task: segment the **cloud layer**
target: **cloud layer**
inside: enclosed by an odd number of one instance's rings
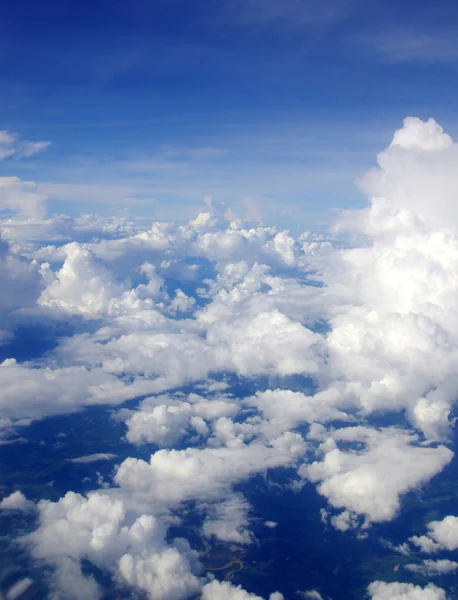
[[[39,320],[53,329],[64,323],[71,328],[46,354],[22,362],[7,354],[0,371],[3,441],[11,441],[33,421],[98,405],[111,406],[114,420],[125,424],[125,438],[132,446],[132,455],[115,467],[112,484],[84,495],[70,491],[56,502],[44,499],[37,503],[38,528],[27,539],[31,555],[52,565],[54,597],[99,598],[101,583],[81,570],[83,560],[109,572],[115,584],[133,586],[156,600],[177,600],[202,593],[202,598],[259,598],[235,585],[211,579],[203,570],[199,554],[183,538],[169,539],[170,526],[181,522],[183,507],[199,516],[203,537],[246,546],[254,541],[250,525],[256,511],[237,486],[257,475],[288,467],[295,490],[311,482],[327,504],[322,514],[325,523],[341,531],[367,535],[373,523],[387,523],[402,513],[404,494],[430,482],[454,457],[450,442],[458,381],[458,278],[457,146],[435,121],[408,118],[360,184],[369,196],[368,208],[341,215],[329,238],[228,221],[225,207],[209,202],[207,211],[188,224],[156,223],[142,230],[133,222],[85,217],[73,219],[46,215],[45,200],[35,193],[33,185],[16,179],[2,180],[0,203],[10,213],[4,218],[0,268],[6,285],[0,308],[4,352],[20,327]],[[445,600],[445,592],[436,586],[376,581],[367,588],[374,600],[402,598]],[[410,544],[426,552],[454,549],[454,516],[428,524],[428,535],[410,538]],[[18,491],[2,500],[1,509],[19,510],[32,505]],[[86,465],[116,457],[110,452],[101,452],[70,459]],[[453,564],[424,562],[423,573],[452,571]],[[349,244],[347,232],[363,242]],[[274,592],[269,600],[281,600],[282,594]],[[121,403],[138,399],[126,409]]]

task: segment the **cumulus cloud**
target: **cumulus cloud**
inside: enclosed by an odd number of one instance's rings
[[[425,588],[408,583],[387,583],[380,581],[375,581],[368,586],[368,593],[372,600],[446,600],[446,594],[444,590],[432,584],[428,584]]]
[[[305,443],[300,435],[291,432],[287,432],[267,444],[255,441],[250,444],[237,444],[232,446],[197,448],[188,448],[184,450],[159,450],[151,455],[149,462],[140,459],[128,458],[120,465],[115,476],[116,483],[129,493],[134,498],[136,494],[142,502],[155,500],[173,504],[193,499],[216,499],[224,495],[229,486],[250,476],[276,467],[292,465],[305,451]]]
[[[27,500],[23,493],[19,491],[17,491],[4,498],[0,502],[0,510],[10,510],[25,511],[34,510],[35,506],[33,502]]]
[[[249,593],[240,586],[235,586],[229,582],[222,582],[215,580],[203,586],[202,595],[202,600],[263,600],[259,595]],[[269,596],[269,600],[284,600],[283,594],[275,592]]]
[[[77,599],[101,597],[101,587],[93,578],[82,573],[81,560],[87,559],[101,568],[108,569],[128,583],[145,591],[149,597],[161,600],[174,600],[198,593],[201,585],[198,575],[199,570],[197,552],[193,551],[185,540],[178,539],[170,545],[165,541],[166,529],[162,521],[153,515],[143,514],[131,520],[122,500],[105,494],[93,493],[86,497],[70,492],[55,503],[43,499],[38,505],[40,523],[38,529],[29,536],[28,540],[34,557],[53,565],[55,569],[53,583],[56,597]]]
[[[427,525],[428,530],[427,535],[419,536],[413,536],[409,539],[413,544],[419,547],[423,552],[430,553],[442,550],[454,550],[458,549],[458,517],[449,515],[440,521],[432,521]]]
[[[400,509],[400,495],[428,480],[443,469],[453,456],[452,452],[444,446],[434,447],[419,446],[417,436],[396,428],[388,428],[379,430],[363,427],[349,427],[338,430],[331,434],[321,446],[324,456],[323,461],[301,466],[299,470],[300,475],[313,482],[319,482],[318,492],[327,498],[333,507],[346,510],[335,523],[338,528],[344,530],[351,527],[356,523],[351,514],[365,516],[366,525],[372,521],[378,522],[390,521]],[[338,442],[356,443],[356,448],[346,451],[338,448]]]
[[[458,155],[458,148],[435,122],[407,118],[402,129],[396,132],[390,147],[378,156],[379,167],[372,170],[362,181],[362,187],[371,197],[370,207],[345,215],[339,226],[364,233],[370,242],[367,246],[343,250],[330,256],[331,269],[322,276],[329,290],[342,298],[331,310],[329,342],[330,361],[339,377],[346,382],[348,394],[357,394],[356,402],[369,414],[379,410],[405,410],[409,419],[430,438],[446,438],[456,385],[454,368],[458,336],[455,300],[457,293],[454,275],[457,252],[457,227],[456,202],[458,183],[455,166]],[[434,353],[435,361],[429,359]]]
[[[152,514],[134,514],[126,501],[119,495],[108,492],[92,492],[85,497],[70,491],[56,503],[45,500],[38,502],[39,527],[26,538],[33,556],[55,567],[52,583],[55,598],[100,598],[102,594],[101,584],[93,577],[83,573],[82,560],[88,560],[100,568],[109,570],[115,579],[144,591],[149,598],[160,600],[180,600],[197,594],[202,590],[202,598],[254,598],[260,598],[226,582],[214,581],[208,584],[200,577],[201,569],[197,552],[191,549],[187,541],[181,538],[166,542],[167,528],[164,520]],[[283,596],[278,593],[270,594],[269,600],[282,600]]]
[[[418,118],[414,117],[407,117],[404,121],[404,125],[402,129],[396,131],[391,142],[390,147],[397,146],[409,150],[432,151],[441,150],[449,148],[453,145],[453,141],[451,137],[443,131],[442,127],[432,118],[425,122]]]

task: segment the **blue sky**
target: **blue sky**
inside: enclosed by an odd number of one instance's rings
[[[225,0],[220,2],[169,0],[42,2],[5,0],[0,19],[1,128],[19,133],[24,139],[52,141],[48,149],[28,160],[4,160],[0,173],[35,180],[50,200],[50,210],[60,212],[136,213],[153,218],[179,219],[192,217],[208,194],[232,207],[234,214],[289,225],[308,225],[327,218],[331,207],[360,206],[364,200],[352,182],[374,162],[375,154],[389,142],[392,133],[407,115],[436,118],[453,136],[458,130],[455,111],[458,52],[458,5],[453,2],[362,2],[351,0]]]

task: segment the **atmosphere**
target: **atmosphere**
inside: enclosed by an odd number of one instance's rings
[[[238,217],[289,226],[309,226],[327,219],[332,208],[361,206],[362,199],[353,183],[371,164],[375,153],[386,144],[404,116],[435,117],[452,134],[458,134],[455,85],[458,54],[458,6],[453,2],[363,2],[355,0],[225,0],[221,2],[166,0],[71,2],[40,2],[6,0],[2,7],[0,53],[2,95],[0,100],[3,128],[27,139],[51,142],[46,151],[25,164],[20,153],[2,167],[5,174],[36,181],[39,192],[48,196],[52,211],[74,215],[84,212],[136,214],[160,219],[191,218],[209,195],[230,206]]]

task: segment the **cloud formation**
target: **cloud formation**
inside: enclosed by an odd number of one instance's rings
[[[202,593],[204,598],[258,598],[237,586],[207,579],[196,552],[183,538],[169,540],[170,524],[179,524],[184,507],[198,518],[203,537],[247,546],[255,540],[251,528],[256,512],[239,487],[256,475],[288,467],[296,489],[312,483],[328,506],[322,513],[326,523],[343,532],[369,533],[371,524],[392,521],[402,512],[404,494],[429,483],[453,458],[450,442],[458,381],[458,279],[457,146],[435,121],[408,118],[360,184],[370,198],[367,208],[341,215],[335,227],[337,237],[326,239],[226,220],[227,209],[209,201],[207,211],[188,224],[156,223],[145,229],[125,222],[88,217],[68,219],[43,216],[43,201],[21,180],[4,181],[2,207],[18,213],[5,217],[4,228],[9,240],[0,247],[6,289],[0,307],[5,343],[16,331],[5,324],[31,318],[53,324],[71,324],[71,333],[59,339],[47,354],[23,362],[9,355],[0,367],[2,427],[6,435],[38,419],[75,412],[94,405],[116,407],[112,417],[125,425],[126,441],[132,444],[132,454],[114,469],[113,485],[83,495],[70,492],[55,502],[38,502],[38,528],[27,539],[33,556],[53,566],[55,597],[98,598],[101,583],[81,569],[85,560],[110,573],[114,581],[145,591],[152,599],[175,600]],[[445,599],[445,592],[437,587],[377,581],[368,588],[371,598]],[[429,524],[427,535],[410,538],[409,543],[425,552],[456,549],[453,516]],[[102,452],[69,460],[87,464],[113,458],[114,454]],[[2,501],[2,508],[26,507],[25,498],[17,492]],[[445,572],[452,564],[424,562],[422,573]],[[348,231],[363,242],[350,244],[342,232]],[[139,399],[127,409],[122,402]],[[273,593],[269,600],[280,600],[281,593]]]

